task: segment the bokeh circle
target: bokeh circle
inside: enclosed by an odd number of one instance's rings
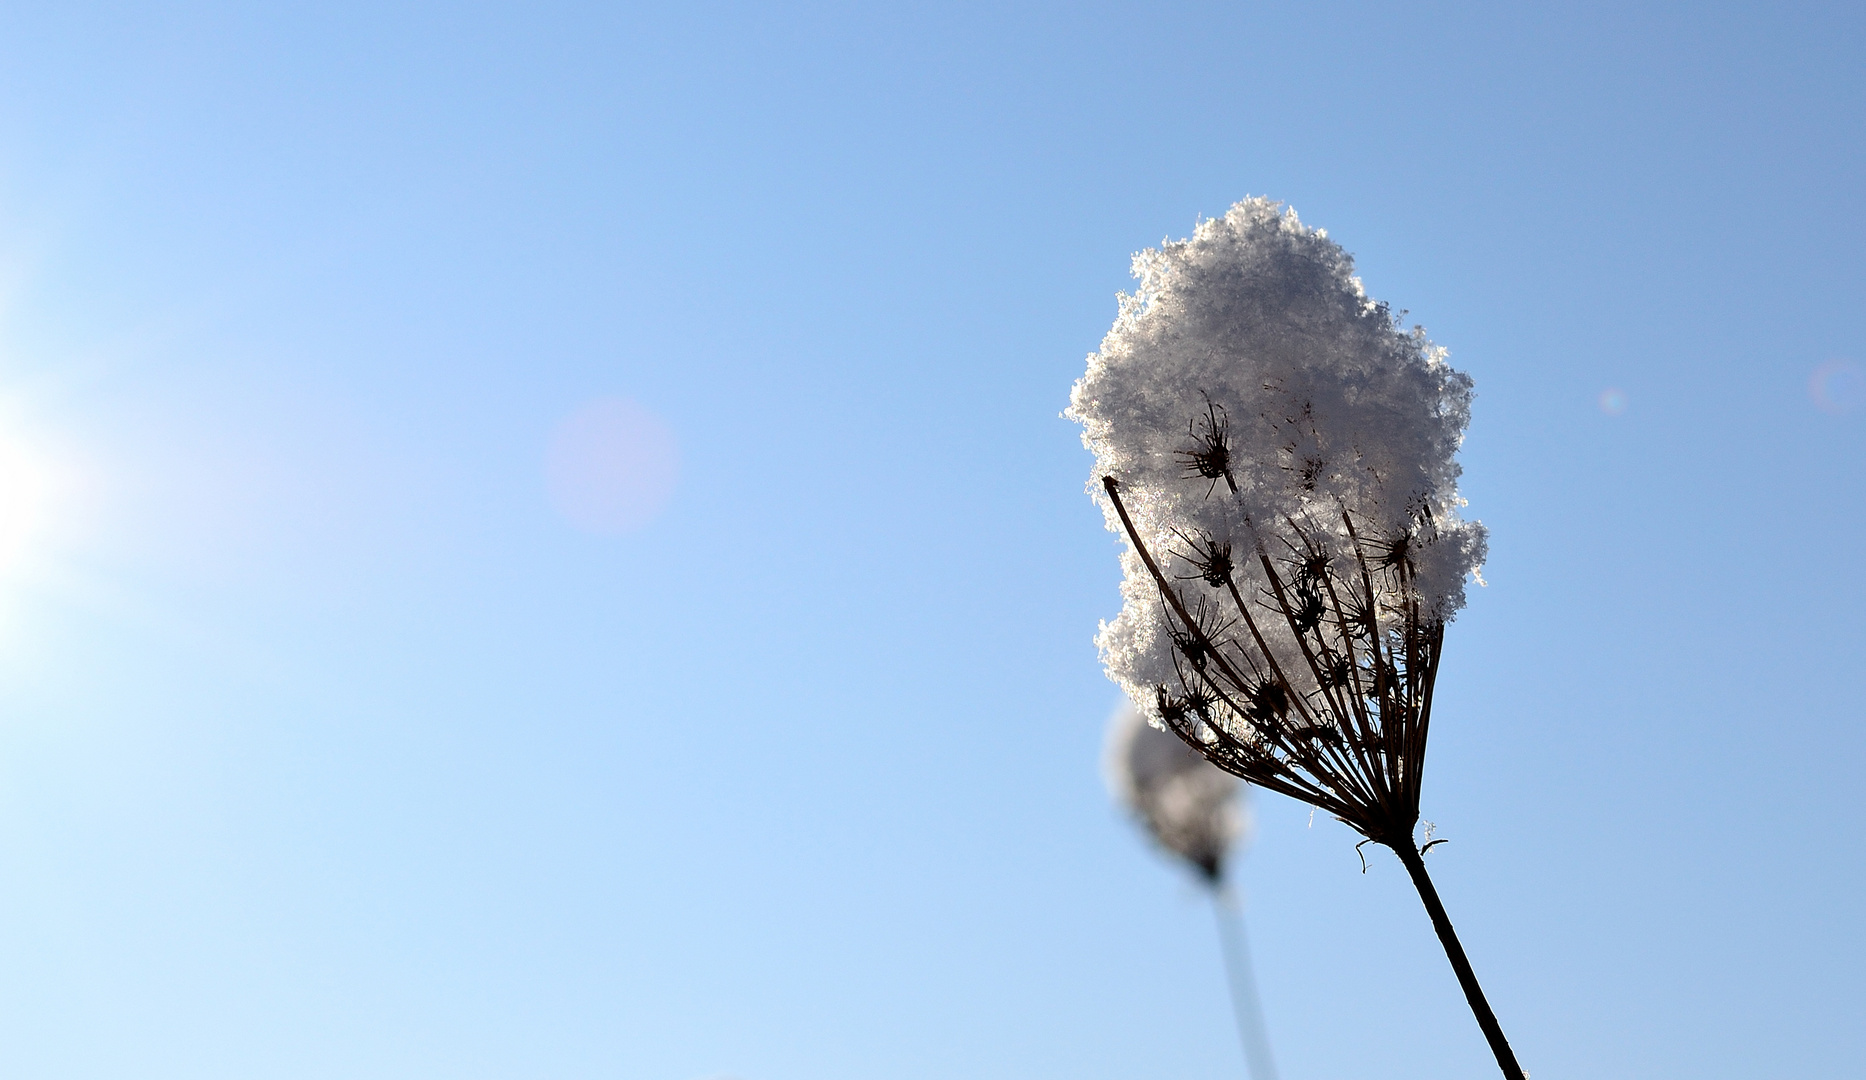
[[[1809,377],[1808,390],[1810,399],[1817,408],[1834,415],[1842,415],[1853,411],[1866,401],[1866,375],[1858,364],[1846,359],[1831,359],[1817,366]]]
[[[566,417],[553,432],[547,454],[546,478],[552,506],[572,525],[589,532],[612,536],[632,532],[649,523],[664,509],[677,484],[679,469],[678,445],[672,430],[664,420],[631,399],[612,397],[590,401]]]

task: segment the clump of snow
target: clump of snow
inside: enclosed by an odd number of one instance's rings
[[[1248,831],[1247,805],[1241,801],[1241,781],[1211,765],[1177,736],[1150,725],[1131,704],[1123,706],[1110,721],[1104,765],[1111,794],[1133,813],[1160,847],[1185,860],[1214,882],[1220,877],[1227,853]]]
[[[1329,675],[1303,676],[1318,649],[1329,664],[1346,655],[1365,670],[1368,684],[1357,689],[1377,714],[1377,666],[1400,678],[1412,657],[1354,648],[1361,626],[1304,632],[1308,619],[1285,618],[1271,572],[1278,574],[1286,601],[1301,587],[1320,596],[1339,623],[1358,606],[1371,611],[1367,637],[1406,633],[1411,643],[1452,618],[1465,602],[1465,580],[1483,564],[1487,538],[1482,524],[1461,519],[1456,454],[1469,421],[1473,384],[1417,326],[1406,330],[1390,308],[1367,297],[1345,250],[1278,203],[1259,198],[1236,203],[1223,217],[1200,222],[1191,237],[1134,256],[1137,289],[1120,298],[1119,316],[1073,389],[1068,416],[1083,424],[1083,441],[1097,458],[1089,489],[1116,535],[1127,536],[1103,479],[1112,477],[1141,541],[1207,637],[1232,652],[1231,694],[1248,696],[1252,678],[1285,682],[1291,695],[1319,695],[1308,714],[1355,712],[1328,689]],[[1131,540],[1122,556],[1124,608],[1097,638],[1109,675],[1149,711],[1190,685],[1188,669],[1204,663]],[[1233,708],[1226,724],[1244,730],[1266,727],[1248,716],[1265,709]]]

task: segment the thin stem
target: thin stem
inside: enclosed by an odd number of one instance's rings
[[[1319,692],[1327,703],[1330,710],[1338,719],[1337,727],[1355,719],[1351,708],[1344,696],[1336,692],[1339,688],[1331,688],[1329,679],[1325,678],[1323,668],[1314,651],[1310,647],[1287,597],[1287,591],[1266,552],[1260,548],[1258,554],[1267,575],[1272,597],[1299,647],[1315,681]],[[1326,642],[1319,633],[1319,619],[1316,632],[1317,642],[1326,650]]]
[[[1172,587],[1143,543],[1118,492],[1118,484],[1113,476],[1104,476],[1103,485],[1112,502],[1134,548],[1141,558],[1171,608],[1178,616],[1187,633],[1198,639],[1235,685],[1241,687],[1248,684],[1186,609],[1176,590]]]
[[[1433,625],[1427,636],[1428,655],[1420,696],[1421,703],[1411,734],[1411,739],[1407,749],[1408,787],[1413,804],[1409,812],[1416,812],[1418,796],[1421,790],[1436,675],[1443,647],[1444,624],[1440,622]]]
[[[1213,908],[1227,969],[1236,1019],[1248,1070],[1251,1080],[1279,1080],[1271,1053],[1254,979],[1241,907],[1229,888],[1222,884],[1214,884],[1211,889]]]
[[[1347,660],[1350,681],[1349,698],[1356,723],[1364,740],[1371,744],[1375,737],[1384,733],[1366,707],[1367,692],[1362,685],[1360,659],[1356,651],[1349,626],[1350,614],[1342,602],[1335,586],[1335,574],[1329,573],[1323,577],[1335,623],[1337,636]],[[1368,659],[1370,664],[1377,664],[1377,648]]]
[[[1311,773],[1337,789],[1346,788],[1346,793],[1336,789],[1337,796],[1345,794],[1351,803],[1356,798],[1368,803],[1374,801],[1371,792],[1353,782],[1360,779],[1351,768],[1344,767],[1340,769],[1323,767],[1323,758],[1332,751],[1318,750],[1312,740],[1300,745],[1285,734],[1280,738],[1291,757],[1301,761]],[[1288,678],[1259,630],[1232,577],[1227,576],[1225,582],[1260,652],[1265,659],[1271,673],[1288,698],[1291,706],[1298,711],[1308,727],[1312,729],[1334,728],[1334,725],[1323,724],[1310,711],[1302,695]]]
[[[1364,591],[1364,606],[1363,616],[1369,636],[1369,645],[1377,674],[1383,671],[1397,675],[1397,663],[1390,657],[1390,650],[1382,651],[1382,633],[1379,623],[1376,595],[1368,568],[1367,558],[1358,533],[1349,514],[1343,509],[1343,521],[1354,548]],[[1376,677],[1375,690],[1383,734],[1389,730],[1387,703],[1390,692],[1381,686],[1382,680]]]
[[[1395,841],[1380,841],[1391,846],[1407,869],[1425,905],[1470,1006],[1507,1080],[1525,1080],[1527,1074],[1518,1063],[1482,990],[1425,868],[1422,856],[1408,837]]]
[[[1341,730],[1353,722],[1353,715],[1329,688],[1320,663],[1304,637],[1293,611],[1287,600],[1282,582],[1266,552],[1260,549],[1258,554],[1271,588],[1272,594],[1314,678],[1319,691],[1336,720],[1331,727],[1343,736],[1344,745],[1338,753],[1330,752],[1343,774],[1361,782],[1358,792],[1369,805],[1384,804],[1383,792],[1377,789],[1378,771],[1367,757],[1365,747],[1352,744],[1353,730]],[[1227,579],[1232,595],[1241,608],[1243,602],[1234,583]]]
[[[1189,634],[1202,645],[1234,687],[1240,688],[1249,685],[1196,619],[1188,612],[1177,592],[1168,581],[1142,540],[1119,493],[1119,484],[1113,476],[1103,476],[1103,484],[1133,547],[1152,576],[1164,599]],[[1358,822],[1364,815],[1357,813],[1354,805],[1339,798],[1339,793],[1330,792],[1331,798],[1318,789],[1312,794],[1298,794],[1271,776],[1247,775],[1246,779],[1330,811],[1354,827],[1363,828]],[[1209,675],[1199,673],[1209,686],[1217,688],[1217,682]],[[1285,753],[1291,752],[1289,746],[1281,746]]]

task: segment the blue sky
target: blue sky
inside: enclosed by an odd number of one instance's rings
[[[18,1077],[1193,1078],[1242,1076],[1210,920],[1194,887],[1146,850],[1100,788],[1099,739],[1115,700],[1090,641],[1116,603],[1115,545],[1083,491],[1090,461],[1059,411],[1127,282],[1128,256],[1249,194],[1283,198],[1355,253],[1370,294],[1410,311],[1477,381],[1463,490],[1492,533],[1488,582],[1449,632],[1425,796],[1437,882],[1518,1054],[1537,1078],[1843,1076],[1865,1053],[1860,896],[1866,405],[1859,392],[1866,17],[1842,5],[1384,6],[375,5],[11,5],[0,16],[0,581],[0,1072]],[[1268,1024],[1285,1077],[1483,1078],[1495,1070],[1400,866],[1382,856],[1364,876],[1345,828],[1269,797],[1242,873]],[[564,511],[546,467],[590,409],[657,416],[678,449],[670,496],[616,530]]]

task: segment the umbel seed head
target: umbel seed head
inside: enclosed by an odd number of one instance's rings
[[[1111,793],[1130,811],[1160,847],[1190,865],[1210,884],[1221,882],[1229,853],[1249,835],[1248,805],[1241,800],[1243,785],[1234,777],[1217,769],[1173,734],[1152,726],[1130,703],[1119,710],[1109,724],[1104,765]]]
[[[1461,519],[1456,455],[1469,419],[1473,385],[1417,327],[1405,329],[1387,306],[1368,299],[1341,246],[1269,199],[1250,199],[1197,226],[1192,237],[1135,256],[1136,291],[1120,298],[1119,316],[1073,391],[1070,410],[1097,462],[1090,488],[1112,529],[1125,538],[1122,612],[1098,636],[1107,672],[1145,713],[1226,771],[1323,807],[1375,840],[1410,834],[1417,808],[1433,682],[1445,625],[1465,603],[1465,580],[1483,564],[1486,535],[1480,523]]]

